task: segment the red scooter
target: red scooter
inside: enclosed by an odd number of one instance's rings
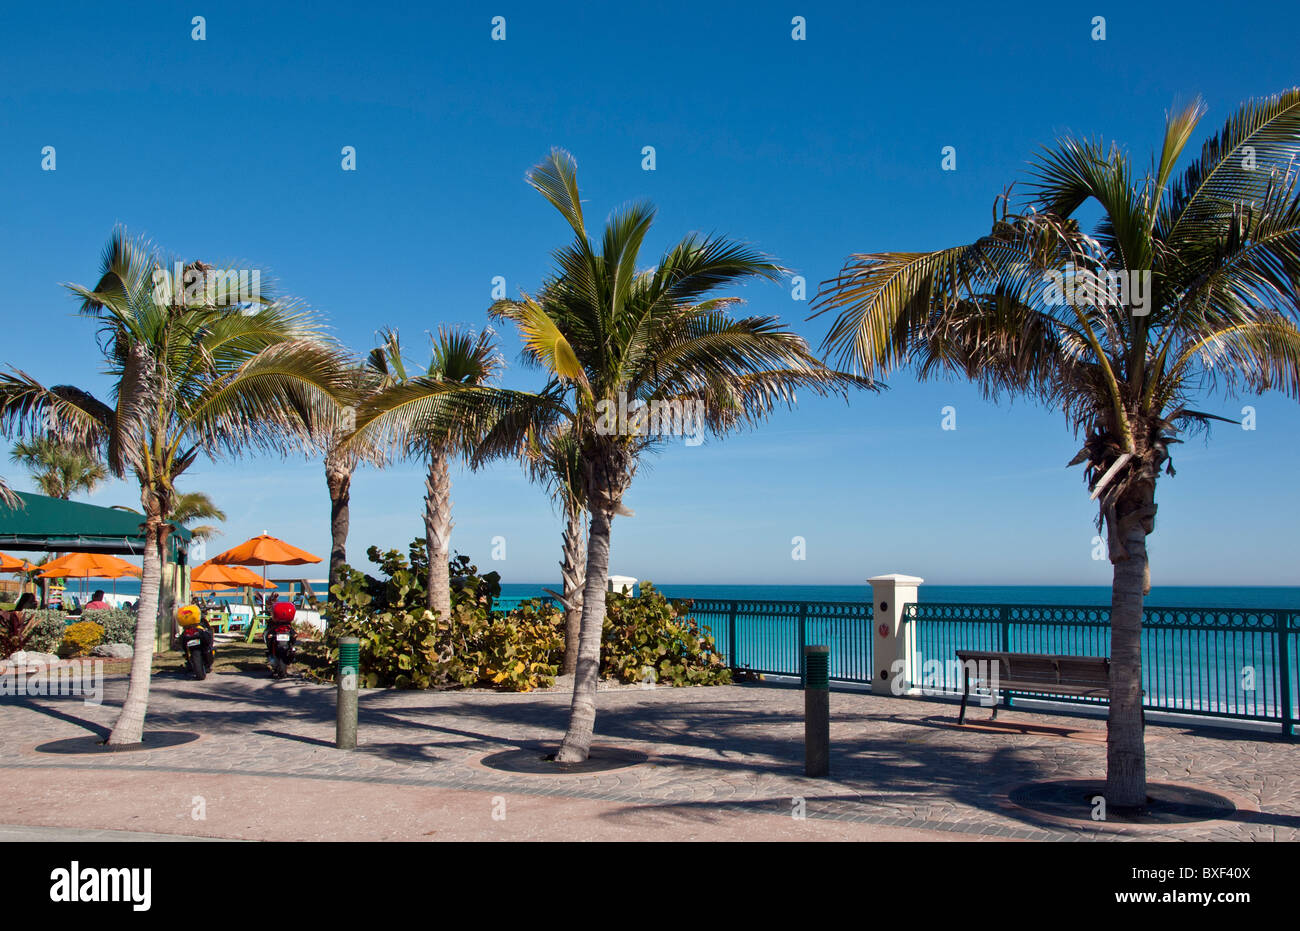
[[[296,638],[293,626],[293,619],[296,613],[293,603],[285,601],[276,601],[272,606],[271,616],[266,626],[264,637],[273,678],[282,678],[287,674],[289,665],[293,662],[295,654]]]

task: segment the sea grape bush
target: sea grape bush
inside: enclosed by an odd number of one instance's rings
[[[442,689],[475,687],[524,692],[554,684],[564,653],[563,611],[542,599],[526,601],[506,613],[491,609],[501,590],[496,572],[480,575],[469,558],[459,554],[451,561],[453,604],[451,618],[438,619],[425,605],[426,570],[421,578],[423,541],[415,541],[407,558],[396,551],[381,553],[372,547],[368,553],[385,578],[369,577],[346,566],[330,594],[321,666],[307,674],[327,681],[336,674],[339,638],[354,635],[360,640],[360,682],[366,687]],[[670,685],[723,684],[731,682],[730,671],[716,652],[712,638],[688,616],[690,602],[671,602],[646,582],[639,597],[609,595],[601,675],[622,682],[652,681]]]
[[[624,682],[651,682],[676,686],[730,684],[731,671],[717,651],[714,640],[689,614],[691,601],[670,601],[648,581],[641,584],[639,596],[633,597],[611,592],[606,597],[606,618],[604,624],[601,675]]]

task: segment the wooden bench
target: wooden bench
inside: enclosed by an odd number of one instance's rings
[[[1096,657],[965,650],[957,650],[956,655],[963,668],[963,692],[958,724],[963,724],[973,678],[994,691],[993,720],[997,716],[996,692],[1010,692],[1087,698],[1110,699],[1110,659],[1105,657]],[[996,683],[991,682],[996,662]]]

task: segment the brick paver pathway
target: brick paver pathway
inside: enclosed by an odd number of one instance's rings
[[[1300,840],[1300,743],[1265,734],[1152,725],[1148,730],[1149,781],[1190,784],[1229,795],[1257,813],[1237,820],[1174,828],[1127,830],[1050,821],[1007,804],[1008,789],[1034,780],[1095,778],[1105,772],[1104,721],[1012,711],[999,715],[1005,731],[984,727],[989,711],[976,708],[973,727],[956,728],[951,703],[880,697],[858,692],[832,692],[832,779],[808,779],[802,775],[802,694],[796,689],[757,685],[704,688],[613,689],[600,692],[597,743],[644,751],[648,762],[621,770],[585,775],[520,775],[488,769],[478,762],[492,752],[558,744],[567,716],[569,695],[559,690],[535,693],[364,691],[360,701],[360,747],[352,753],[334,749],[334,689],[247,673],[215,676],[201,683],[165,674],[154,679],[149,729],[198,731],[200,740],[165,750],[69,756],[36,753],[37,744],[106,729],[115,718],[126,680],[108,679],[106,703],[91,706],[74,697],[0,698],[0,768],[10,785],[64,785],[63,792],[85,792],[111,783],[115,797],[181,784],[261,793],[292,785],[294,795],[346,807],[350,798],[389,792],[389,817],[404,818],[396,800],[436,789],[442,798],[510,798],[596,805],[612,825],[718,823],[755,825],[736,834],[749,837],[801,810],[807,820],[861,825],[864,839],[873,825],[903,837],[1085,839]],[[111,818],[112,805],[102,797],[92,804],[71,796],[63,803],[91,828],[132,828]],[[39,811],[0,806],[0,824],[50,824],[48,798]],[[180,825],[176,832],[244,836],[231,830]],[[475,817],[489,817],[485,800]]]

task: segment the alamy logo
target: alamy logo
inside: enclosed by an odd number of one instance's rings
[[[653,400],[646,402],[636,398],[630,402],[624,393],[620,391],[618,401],[602,400],[596,403],[597,421],[595,425],[596,432],[601,435],[670,436],[685,436],[687,446],[698,446],[703,442],[705,425],[705,406],[702,400]]]
[[[911,682],[904,681],[904,673],[907,663],[901,659],[892,662],[890,688],[894,695],[904,695],[911,689],[927,697],[960,696],[964,691],[967,680],[971,685],[971,694],[982,707],[991,707],[996,704],[1000,690],[1000,663],[996,661],[970,659],[966,660],[927,658],[918,650],[913,659],[913,675],[917,678]]]
[[[57,697],[80,696],[87,705],[101,705],[103,700],[103,660],[83,659],[48,665],[40,662],[31,663],[0,659],[0,696],[37,697]]]
[[[1079,308],[1090,307],[1130,307],[1134,316],[1147,316],[1151,308],[1151,272],[1147,270],[1103,269],[1096,271],[1088,268],[1069,265],[1064,270],[1046,272],[1043,279],[1047,286],[1044,295],[1044,302],[1054,306],[1067,305]]]
[[[78,861],[73,860],[68,868],[56,868],[51,873],[50,899],[54,902],[131,902],[134,911],[149,911],[151,904],[151,868],[105,868],[81,867]]]
[[[232,307],[259,301],[261,297],[260,284],[261,269],[218,269],[187,267],[176,261],[173,271],[161,267],[153,272],[154,302],[160,305],[192,306],[200,303],[217,307]]]

